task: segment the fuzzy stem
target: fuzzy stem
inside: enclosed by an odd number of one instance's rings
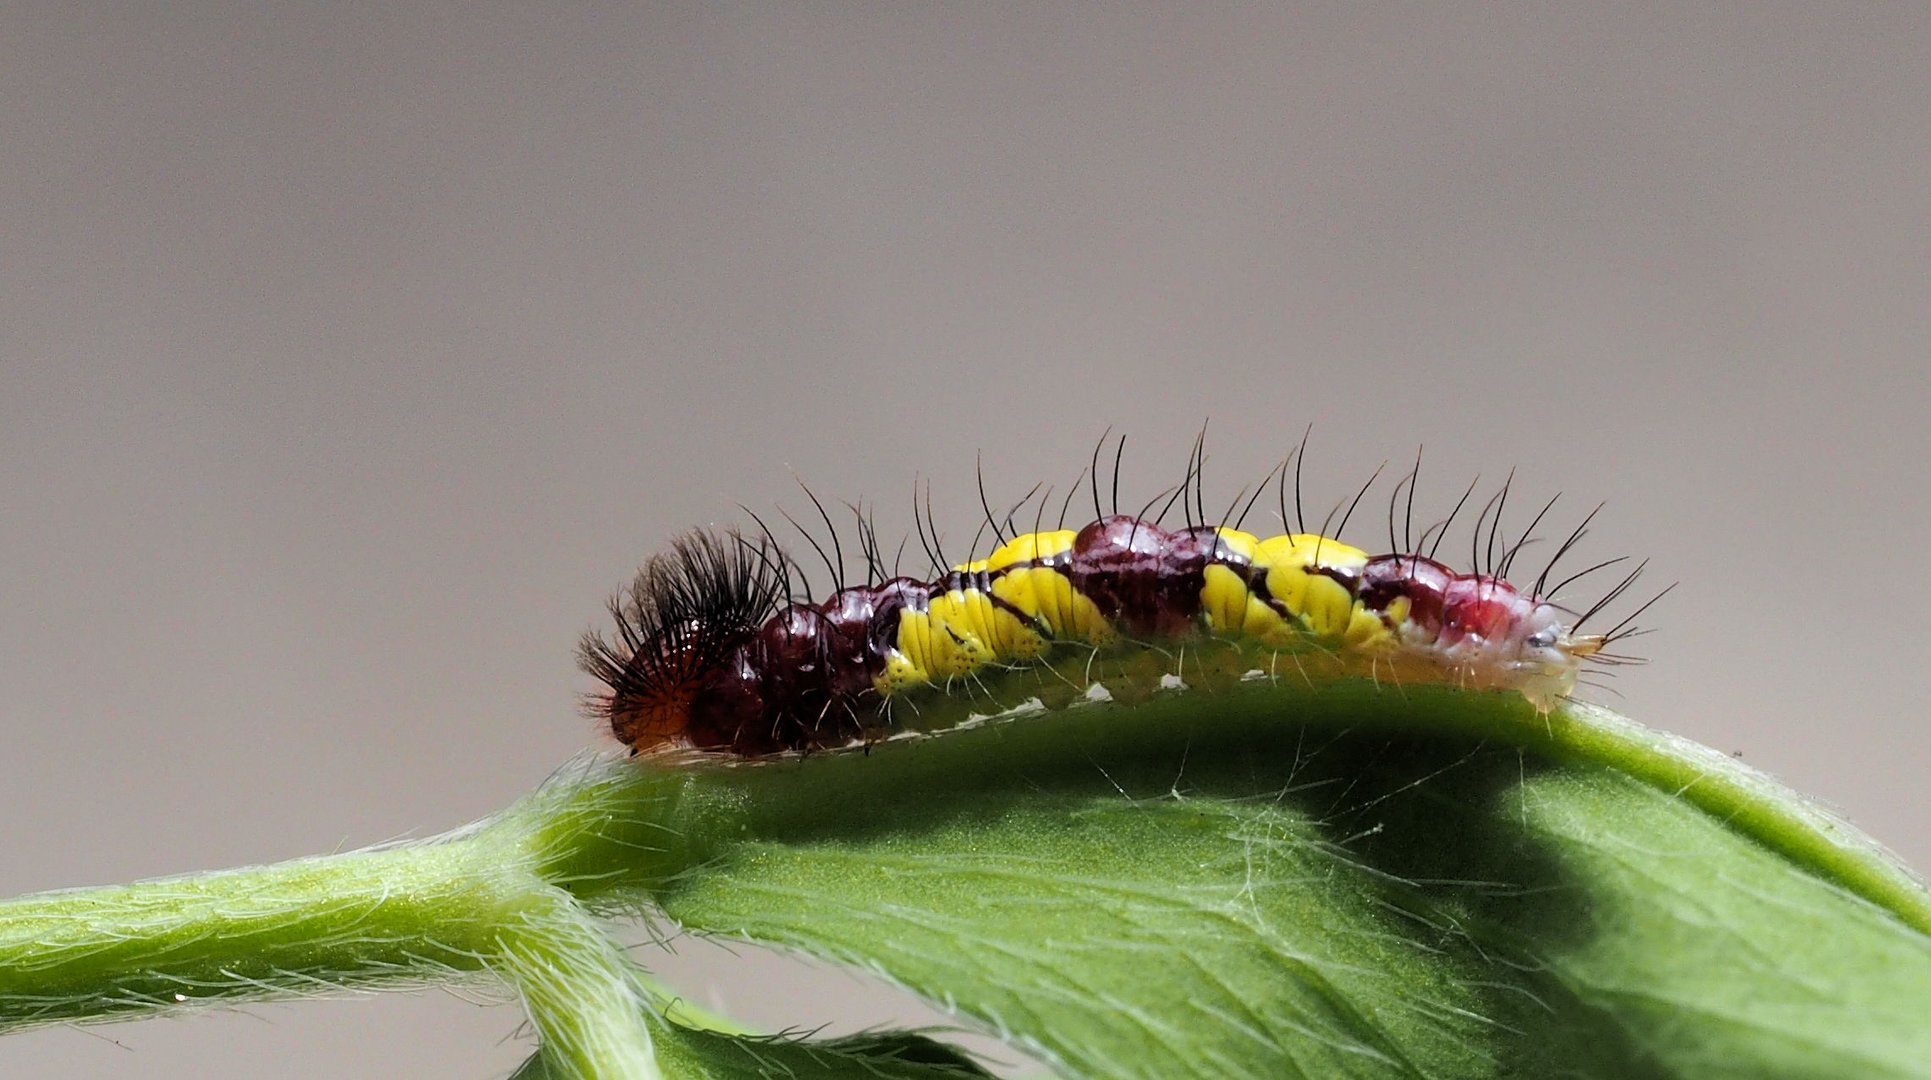
[[[59,1021],[96,1020],[177,1010],[205,1003],[284,999],[351,988],[448,983],[495,974],[518,990],[542,1039],[543,1076],[573,1080],[656,1080],[659,1076],[644,1003],[658,996],[615,944],[569,894],[532,875],[525,841],[534,819],[511,812],[491,822],[418,843],[292,861],[279,864],[100,888],[58,891],[0,902],[0,1031]]]
[[[522,1075],[540,1075],[549,1080],[659,1080],[663,1075],[655,1057],[649,1015],[642,1002],[649,996],[634,966],[615,943],[567,893],[548,887],[499,935],[502,974],[518,989],[540,1038],[540,1068],[526,1069]]]
[[[333,991],[343,987],[426,983],[473,977],[487,967],[498,917],[517,885],[486,858],[480,841],[472,838],[295,860],[281,864],[114,886],[43,893],[0,903],[0,1030],[50,1022],[155,1012],[204,1002],[285,998]]]

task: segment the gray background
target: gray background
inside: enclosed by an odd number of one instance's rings
[[[1647,555],[1682,588],[1654,612],[1653,662],[1595,698],[1749,759],[1834,804],[1922,867],[1931,864],[1924,708],[1931,226],[1931,10],[1921,5],[1734,5],[1693,15],[1614,5],[1164,10],[980,6],[647,7],[9,4],[0,39],[0,724],[0,894],[294,856],[445,828],[499,807],[601,735],[573,710],[572,642],[639,559],[682,527],[797,498],[792,469],[827,494],[880,500],[895,532],[915,475],[931,476],[948,520],[970,522],[975,451],[996,493],[1070,479],[1105,426],[1129,433],[1129,490],[1170,483],[1204,418],[1222,495],[1268,467],[1314,421],[1310,490],[1337,498],[1382,460],[1429,446],[1424,504],[1439,514],[1470,475],[1518,468],[1523,494],[1610,502],[1589,550]],[[433,995],[294,1006],[0,1039],[0,1075],[502,1076],[526,1051],[515,1012]],[[910,1013],[896,996],[837,976],[807,992],[794,971],[696,946],[656,965],[711,1001],[767,1025],[859,1024]],[[1350,535],[1378,548],[1380,510]]]

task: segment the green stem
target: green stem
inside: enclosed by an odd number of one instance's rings
[[[570,895],[532,875],[524,843],[532,820],[512,813],[489,823],[419,843],[120,886],[45,893],[0,903],[0,1031],[51,1022],[149,1014],[209,1003],[287,998],[357,987],[445,983],[495,974],[517,988],[542,1039],[544,1076],[574,1080],[654,1080],[658,1077],[644,1003],[661,997]]]
[[[347,853],[274,865],[118,886],[45,893],[0,903],[0,1030],[35,1024],[169,1009],[204,1002],[299,996],[350,986],[421,984],[474,976],[488,966],[495,927],[513,886],[472,840]]]
[[[659,1080],[663,1075],[654,1053],[648,1012],[641,1005],[649,995],[632,963],[566,892],[547,887],[499,935],[502,974],[519,990],[540,1037],[540,1066],[526,1069],[522,1075],[539,1075],[549,1080]]]

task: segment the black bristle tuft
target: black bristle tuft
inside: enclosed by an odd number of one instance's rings
[[[712,667],[752,633],[774,611],[785,592],[787,558],[764,536],[753,542],[734,531],[721,534],[698,529],[677,539],[668,553],[654,556],[643,565],[629,589],[610,600],[609,609],[615,621],[615,635],[587,632],[578,646],[579,667],[610,690],[593,701],[593,711],[608,718],[622,712],[628,699],[650,696],[669,682]]]

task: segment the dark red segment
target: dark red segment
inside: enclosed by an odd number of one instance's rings
[[[1509,634],[1539,606],[1537,601],[1504,580],[1485,575],[1461,575],[1435,560],[1416,555],[1385,555],[1373,557],[1362,570],[1358,599],[1371,610],[1386,611],[1397,598],[1406,597],[1410,603],[1408,619],[1448,643],[1472,636],[1491,641]]]
[[[1432,559],[1416,555],[1384,555],[1371,558],[1361,570],[1357,597],[1370,610],[1384,612],[1398,597],[1410,600],[1409,618],[1418,624],[1438,631],[1441,625],[1443,601],[1449,586],[1458,577],[1449,567]]]
[[[1515,625],[1526,618],[1535,604],[1505,581],[1484,575],[1471,575],[1458,578],[1451,584],[1444,599],[1443,628],[1444,639],[1451,642],[1467,635],[1494,641],[1511,633]]]
[[[1190,632],[1199,614],[1205,569],[1218,541],[1203,539],[1202,533],[1213,533],[1212,528],[1170,532],[1155,524],[1124,516],[1111,516],[1092,523],[1077,533],[1066,570],[1074,589],[1093,602],[1107,620],[1128,636],[1166,638]]]
[[[895,642],[901,608],[926,606],[932,588],[911,578],[899,578],[878,584],[845,589],[821,604],[792,605],[769,617],[751,640],[740,646],[694,698],[690,709],[693,744],[703,748],[727,748],[744,755],[840,746],[866,736],[876,723],[880,702],[873,684]]]

